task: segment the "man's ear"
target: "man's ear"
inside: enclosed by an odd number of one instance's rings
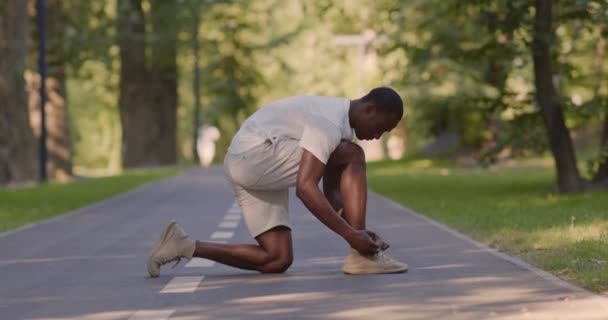
[[[373,103],[369,102],[365,104],[365,109],[364,109],[366,114],[371,114],[376,112],[376,107]]]

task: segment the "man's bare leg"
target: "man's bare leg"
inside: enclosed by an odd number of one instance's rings
[[[221,244],[210,242],[196,241],[194,256],[213,260],[231,266],[243,269],[254,270],[264,273],[281,273],[287,270],[293,261],[293,254],[291,232],[289,228],[282,226],[278,226],[256,237],[256,240],[259,245],[247,244]]]
[[[362,230],[366,228],[366,213],[367,193],[366,170],[365,156],[362,148],[354,143],[349,141],[342,141],[330,157],[326,166],[325,173],[323,179],[323,190],[325,195],[336,210],[343,209],[342,213],[345,220],[354,228],[358,230]]]
[[[324,194],[335,209],[343,209],[343,218],[354,228],[360,230],[366,229],[367,184],[366,179],[366,166],[364,153],[361,147],[349,141],[343,141],[333,153],[328,161],[323,179]],[[384,253],[372,256],[363,256],[355,250],[351,249],[345,260],[342,271],[348,274],[367,274],[405,272],[408,266],[385,255]],[[380,245],[381,251],[386,249],[390,246],[381,238],[374,234],[375,239]]]

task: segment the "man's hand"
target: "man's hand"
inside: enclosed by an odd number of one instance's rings
[[[346,240],[350,245],[354,249],[360,253],[364,255],[373,255],[382,250],[386,250],[389,246],[384,240],[372,231],[364,230],[357,230],[349,236]]]
[[[385,240],[375,233],[371,231],[367,231],[367,232],[374,241],[379,245],[379,249],[382,251],[383,251],[389,248],[391,246]]]
[[[297,177],[296,186],[296,194],[310,211],[314,215],[324,224],[329,228],[344,238],[350,245],[353,248],[362,254],[368,255],[372,255],[381,250],[387,249],[389,245],[383,239],[373,232],[365,230],[359,231],[352,228],[342,216],[343,212],[343,207],[336,212],[319,188],[318,184],[325,170],[325,164],[320,161],[311,153],[304,149]]]

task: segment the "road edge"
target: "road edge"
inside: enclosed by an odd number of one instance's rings
[[[13,234],[36,227],[60,221],[96,208],[102,206],[106,205],[115,201],[119,201],[132,195],[133,194],[145,191],[145,189],[153,187],[158,183],[166,181],[180,176],[187,173],[190,170],[185,170],[185,171],[172,176],[167,177],[152,181],[136,187],[132,189],[88,205],[83,206],[63,213],[61,213],[56,216],[43,220],[24,225],[17,228],[0,233],[0,239],[5,238]]]

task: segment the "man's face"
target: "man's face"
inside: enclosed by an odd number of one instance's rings
[[[394,114],[384,113],[373,107],[363,113],[362,118],[357,128],[354,128],[355,134],[359,140],[374,140],[379,139],[385,132],[389,132],[396,127],[400,120]]]

